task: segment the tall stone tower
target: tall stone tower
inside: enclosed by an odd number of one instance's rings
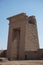
[[[24,59],[25,57],[25,52],[28,51],[37,51],[39,48],[38,36],[37,31],[37,27],[36,20],[35,16],[29,16],[29,17],[24,13],[19,14],[8,18],[7,18],[9,21],[9,29],[8,42],[7,53],[7,57],[12,60],[15,59]]]

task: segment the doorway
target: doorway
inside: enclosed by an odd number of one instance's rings
[[[18,29],[13,29],[13,32],[12,41],[14,41],[14,43],[13,47],[15,47],[13,51],[14,52],[13,55],[17,58],[15,59],[19,59],[19,50],[20,38],[20,30]]]

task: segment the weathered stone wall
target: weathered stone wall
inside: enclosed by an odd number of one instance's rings
[[[39,49],[38,51],[26,51],[25,54],[25,59],[32,60],[42,60],[43,58],[43,49]]]
[[[32,23],[33,21],[32,21],[32,18],[31,21],[29,22],[29,20],[27,21],[27,24],[26,24],[26,34],[25,34],[26,36],[25,36],[25,51],[37,51],[39,49],[38,33],[37,32],[36,20],[34,20],[35,23],[34,24]],[[31,21],[32,21],[32,22]],[[31,23],[30,22],[31,22]]]

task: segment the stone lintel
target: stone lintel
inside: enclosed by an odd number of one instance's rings
[[[25,13],[23,13],[13,16],[7,18],[7,20],[10,20],[15,19],[16,20],[24,18],[26,15]]]

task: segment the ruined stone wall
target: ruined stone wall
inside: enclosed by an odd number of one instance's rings
[[[43,60],[43,49],[40,49],[36,51],[26,51],[25,54],[25,59],[32,60]]]
[[[7,57],[7,50],[0,50],[0,57]]]

